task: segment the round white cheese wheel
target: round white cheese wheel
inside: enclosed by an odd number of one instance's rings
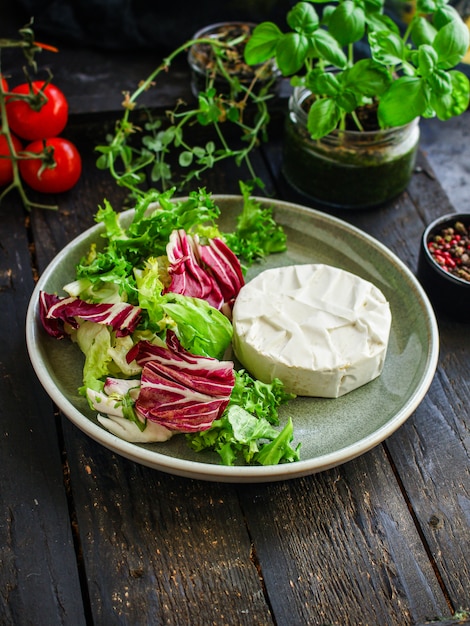
[[[371,283],[352,273],[324,264],[306,264],[268,269],[243,286],[233,307],[233,349],[238,360],[251,375],[265,383],[270,383],[275,377],[283,381],[286,391],[302,396],[325,397],[339,397],[374,379],[382,372],[387,349],[391,324],[391,314],[389,304],[381,291]]]

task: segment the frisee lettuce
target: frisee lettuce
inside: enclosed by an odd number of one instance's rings
[[[251,197],[252,189],[249,185],[239,182],[243,198],[243,208],[237,219],[236,227],[234,231],[225,235],[226,242],[230,249],[248,266],[257,260],[261,259],[270,254],[286,250],[286,236],[281,226],[277,224],[272,214],[272,210],[268,207],[263,208],[260,203]]]

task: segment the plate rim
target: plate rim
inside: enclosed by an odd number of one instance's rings
[[[232,466],[188,460],[163,454],[124,440],[111,433],[85,416],[61,393],[48,375],[43,361],[34,348],[40,328],[38,322],[38,296],[45,283],[60,262],[60,258],[94,232],[104,228],[102,223],[93,225],[66,244],[52,259],[41,274],[31,295],[26,315],[26,341],[29,357],[37,377],[48,395],[69,420],[88,436],[108,449],[136,463],[171,474],[200,480],[224,482],[272,482],[300,477],[324,471],[343,464],[371,450],[400,428],[423,400],[432,382],[437,367],[439,352],[439,332],[435,313],[425,291],[414,274],[392,250],[368,233],[340,218],[300,204],[271,198],[252,196],[255,201],[272,206],[275,202],[275,210],[285,210],[311,215],[317,219],[343,228],[364,239],[398,268],[412,286],[426,314],[426,322],[430,337],[424,374],[411,397],[397,413],[383,425],[365,437],[343,448],[315,457],[285,464],[264,466]],[[215,203],[241,200],[242,196],[238,194],[211,194]],[[134,209],[128,209],[121,214],[131,214]],[[175,200],[184,200],[184,196]]]

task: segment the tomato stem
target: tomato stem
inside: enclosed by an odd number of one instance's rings
[[[15,189],[19,194],[24,207],[28,212],[33,208],[57,210],[58,206],[36,202],[29,199],[20,176],[18,163],[20,159],[31,158],[26,151],[18,153],[15,147],[9,125],[6,104],[7,96],[12,97],[9,91],[5,90],[2,80],[0,83],[0,102],[1,134],[5,136],[9,152],[7,158],[11,161],[13,172],[12,182],[0,193],[0,204],[6,195]],[[32,38],[33,32],[28,28],[24,28],[20,32],[23,36],[22,40],[0,39],[0,49],[6,47],[19,47],[23,48],[30,65],[36,68],[34,61],[34,53],[44,48],[52,51],[52,47],[34,42]],[[49,69],[49,74],[39,92],[34,93],[31,79],[25,67],[25,74],[30,87],[30,93],[26,95],[14,95],[15,99],[23,99],[28,101],[33,109],[38,110],[48,101],[47,97],[43,92],[44,88],[49,84],[52,78],[52,74]],[[51,160],[50,150],[45,149],[43,155],[34,154],[34,158],[42,158],[46,166]]]

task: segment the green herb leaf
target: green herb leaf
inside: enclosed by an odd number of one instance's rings
[[[404,76],[394,81],[379,103],[378,112],[379,120],[383,128],[404,125],[423,114],[428,106],[430,98],[430,90],[425,80],[418,77]],[[402,107],[405,100],[407,103],[407,107]]]
[[[454,20],[449,22],[439,30],[433,42],[433,46],[437,53],[439,66],[444,69],[452,68],[460,62],[468,50],[469,46],[469,28],[461,21]]]
[[[279,40],[276,50],[276,62],[280,70],[284,76],[288,76],[299,71],[305,62],[310,48],[310,42],[308,36],[298,33],[291,33],[283,34]]]
[[[340,120],[341,112],[336,102],[329,98],[318,100],[316,100],[310,108],[307,120],[307,127],[313,139],[320,139],[334,130]]]
[[[467,76],[461,72],[457,71],[451,71],[446,74],[450,76],[451,84],[451,91],[445,94],[438,95],[437,90],[431,94],[431,104],[438,118],[444,121],[454,116],[459,115],[468,109],[470,98],[470,82]]]
[[[333,36],[327,31],[319,28],[312,36],[312,45],[316,52],[316,56],[322,58],[329,64],[341,69],[348,66],[348,59],[341,47]]]
[[[357,42],[364,36],[365,30],[365,18],[364,11],[361,6],[357,5],[351,0],[344,0],[333,12],[329,18],[329,31],[341,45],[345,46]]]
[[[423,44],[417,53],[417,63],[419,74],[426,78],[432,78],[433,74],[435,74],[438,57],[436,52],[432,46],[425,44]],[[446,80],[447,75],[443,76],[444,72],[441,72],[441,79]],[[447,82],[450,86],[450,77]]]
[[[282,32],[277,25],[271,22],[265,22],[256,26],[252,34],[245,47],[244,56],[247,63],[251,65],[255,65],[266,61],[275,56],[278,42],[282,36]]]
[[[343,86],[359,94],[372,98],[383,94],[389,87],[393,80],[387,68],[377,63],[372,59],[361,59],[353,66],[344,72],[343,81]]]
[[[299,2],[287,13],[287,23],[291,29],[307,36],[311,34],[319,28],[319,17],[311,3],[305,2]]]
[[[369,41],[371,49],[371,53],[374,60],[384,65],[396,65],[404,61],[406,54],[406,50],[404,42],[399,36],[389,32],[390,31],[376,31],[369,34]]]
[[[432,25],[430,21],[424,17],[420,16],[416,17],[411,26],[411,38],[415,46],[418,47],[423,44],[428,44],[432,45],[437,32],[436,28]]]
[[[333,97],[338,95],[341,91],[342,87],[339,76],[342,75],[332,72],[325,72],[322,70],[314,70],[307,76],[306,86],[315,94],[319,96],[328,96]]]

